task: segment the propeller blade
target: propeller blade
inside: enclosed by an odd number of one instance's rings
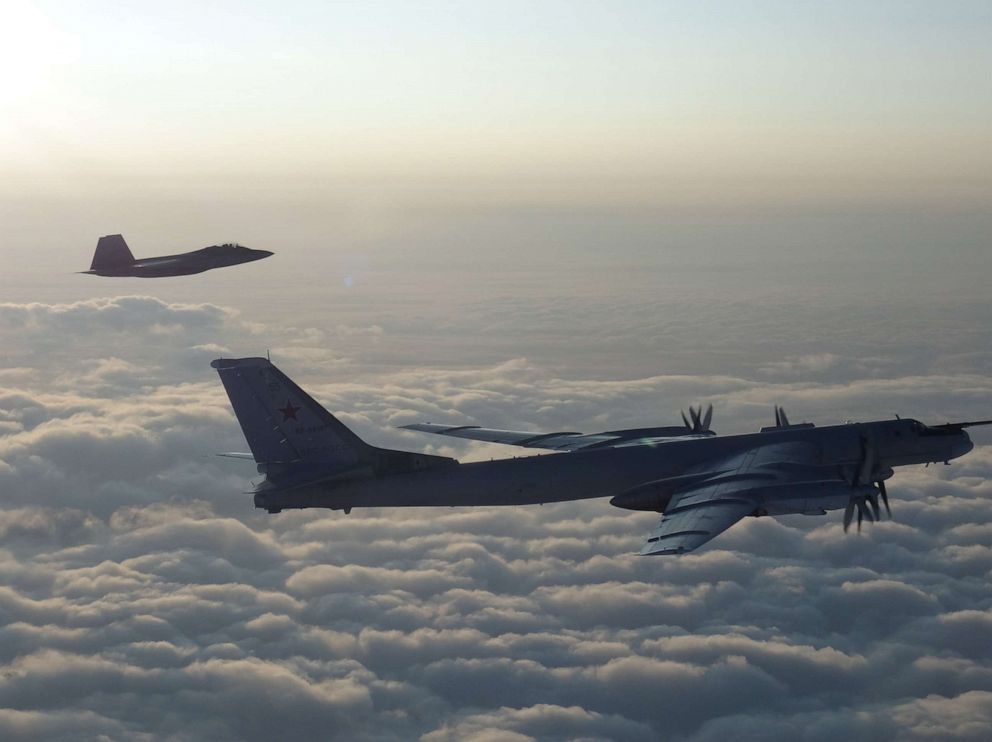
[[[785,412],[784,407],[779,407],[779,413],[782,426],[789,426],[790,423]]]
[[[864,512],[865,519],[870,523],[875,522],[872,511],[868,504],[868,500],[867,497],[862,497],[861,501]]]
[[[846,507],[843,520],[843,529],[845,533],[847,533],[853,519],[855,507],[855,502],[854,498],[851,498]]]
[[[700,412],[701,408],[698,410],[690,406],[690,415],[692,419],[692,431],[696,433],[700,432],[701,423],[700,416]]]
[[[774,409],[775,413],[775,423],[776,427],[780,427],[782,423],[781,424],[781,420],[780,409],[778,405],[775,405]]]
[[[684,425],[686,429],[691,431],[691,426],[685,414],[684,410],[682,410],[681,415]]]
[[[859,533],[861,532],[862,522],[865,514],[863,501],[860,499],[856,499],[857,515],[857,528]]]
[[[889,518],[892,519],[892,515],[888,499],[885,482],[881,480],[876,483],[880,493],[882,501],[884,505]]]
[[[713,405],[709,404],[703,418],[702,427],[702,432],[708,431],[712,420],[713,412]]]
[[[874,494],[870,494],[866,498],[871,507],[871,514],[875,522],[880,522],[881,519],[880,514],[880,510],[878,500],[878,495]]]

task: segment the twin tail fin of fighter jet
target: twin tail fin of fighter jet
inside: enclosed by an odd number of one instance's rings
[[[91,271],[111,270],[131,266],[134,262],[134,257],[121,234],[100,236],[90,268]]]

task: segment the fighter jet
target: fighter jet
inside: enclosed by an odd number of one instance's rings
[[[252,453],[220,454],[254,460],[264,478],[253,491],[255,506],[276,514],[285,509],[318,507],[350,511],[354,507],[463,506],[523,505],[606,497],[618,508],[662,513],[659,525],[639,553],[645,556],[690,553],[743,518],[790,514],[825,515],[828,510],[842,509],[845,532],[857,517],[857,526],[882,519],[881,505],[892,516],[885,482],[894,475],[893,467],[951,461],[974,448],[965,428],[992,424],[992,420],[930,425],[909,418],[817,427],[810,423],[791,424],[783,408],[775,407],[775,424],[752,434],[718,436],[710,429],[712,406],[682,415],[682,425],[609,431],[588,435],[575,432],[506,431],[469,425],[413,424],[403,429],[549,451],[553,454],[460,464],[447,457],[379,448],[368,445],[265,358],[213,360]]]
[[[99,237],[90,270],[81,273],[115,277],[131,276],[142,277],[165,277],[194,274],[217,268],[258,260],[273,255],[271,251],[252,249],[231,243],[206,247],[195,251],[175,255],[138,259],[134,258],[121,234]]]

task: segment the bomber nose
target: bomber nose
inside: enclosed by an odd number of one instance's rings
[[[963,433],[961,440],[957,442],[954,448],[954,458],[963,456],[973,450],[974,444],[966,433]]]

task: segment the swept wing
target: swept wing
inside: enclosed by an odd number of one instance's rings
[[[418,423],[400,427],[404,429],[452,437],[531,448],[564,451],[574,451],[582,449],[654,444],[675,438],[685,438],[691,436],[706,437],[714,434],[710,431],[695,434],[683,426],[672,426],[611,431],[589,434],[571,431],[546,432],[501,430],[471,425],[458,426],[430,423]]]
[[[697,465],[688,473],[672,480],[647,483],[627,493],[622,493],[611,500],[614,505],[647,509],[652,497],[668,497],[660,523],[641,551],[642,555],[683,554],[694,550],[729,528],[742,518],[777,510],[784,512],[815,512],[816,504],[826,498],[850,496],[852,485],[843,479],[836,467],[820,466],[818,447],[806,442],[788,442],[757,446],[731,456],[710,460]]]

